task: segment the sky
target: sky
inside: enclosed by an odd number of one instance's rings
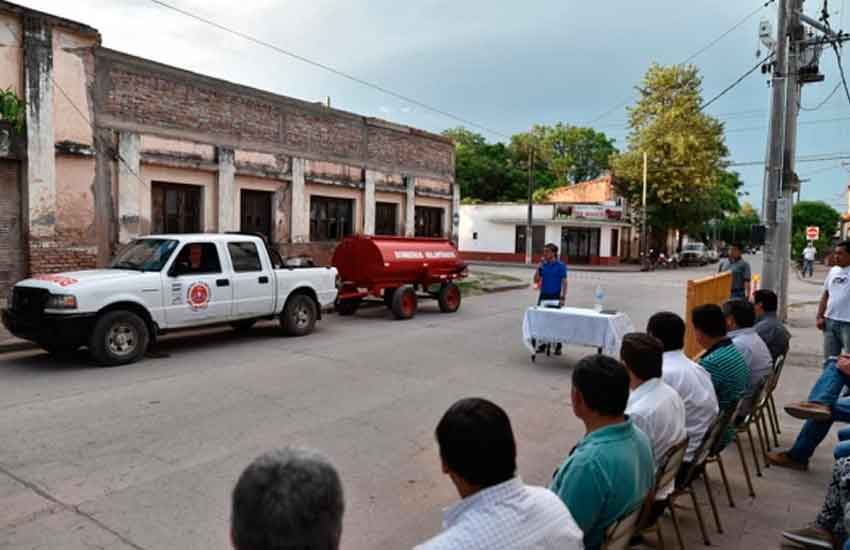
[[[626,104],[634,102],[636,86],[651,63],[674,64],[683,62],[764,4],[764,0],[652,0],[644,1],[535,0],[530,2],[467,0],[419,0],[411,3],[394,0],[166,0],[170,4],[499,133],[465,125],[496,142],[537,123],[589,125],[610,135],[621,149],[626,147]],[[334,107],[438,132],[463,123],[286,56],[164,8],[149,0],[14,0],[20,4],[89,24],[101,32],[104,46],[179,67],[304,100],[323,101],[329,96]],[[766,76],[757,71],[707,109],[725,123],[731,163],[764,161],[771,93]],[[692,60],[703,76],[703,98],[713,97],[757,63],[757,52],[766,53],[757,36],[760,19],[775,20],[775,2]],[[850,100],[840,88],[820,109],[801,111],[797,156],[844,153],[850,156]],[[823,200],[842,212],[847,210],[847,186],[850,181],[850,161],[798,162],[804,200]],[[803,87],[802,107],[810,110],[826,98],[841,80],[833,52],[824,50],[820,65],[826,81]],[[735,166],[744,183],[742,199],[761,209],[764,166]],[[829,0],[832,26],[850,31],[850,0]],[[805,2],[806,13],[816,17],[822,2]],[[850,77],[850,47],[846,48],[848,77]]]

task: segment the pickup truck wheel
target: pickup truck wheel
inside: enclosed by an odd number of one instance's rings
[[[361,303],[361,299],[357,298],[352,299],[346,299],[338,300],[335,306],[336,311],[339,315],[344,316],[348,316],[352,315],[356,312],[359,307]]]
[[[438,297],[438,302],[440,309],[443,313],[454,313],[459,309],[461,302],[461,295],[460,288],[453,283],[448,283],[448,284],[441,286]]]
[[[281,315],[280,322],[285,334],[289,336],[303,336],[312,332],[318,316],[316,303],[308,295],[300,294],[294,296],[289,299]]]
[[[246,320],[243,320],[231,322],[230,325],[235,331],[240,332],[246,332],[250,330],[256,323],[256,319],[250,319]]]
[[[392,310],[395,317],[400,320],[411,319],[415,314],[418,306],[416,293],[411,286],[404,286],[395,290],[392,301]]]
[[[132,363],[141,359],[147,349],[150,339],[148,329],[144,321],[137,315],[131,311],[118,310],[108,312],[100,317],[95,323],[89,342],[89,350],[97,363],[107,366],[114,366]]]

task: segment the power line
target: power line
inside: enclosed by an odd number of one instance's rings
[[[150,0],[152,3],[228,33],[286,56],[316,67],[359,84],[376,90],[388,95],[448,118],[510,140],[510,135],[504,133],[430,105],[385,87],[371,82],[351,74],[285,49],[271,43],[237,30],[160,0]]]
[[[823,107],[826,103],[830,101],[835,94],[842,85],[842,83],[838,82],[832,91],[827,95],[825,99],[821,101],[818,105],[812,108],[805,107],[801,103],[797,106],[803,111],[816,111]]]
[[[718,94],[706,102],[701,105],[700,110],[704,110],[713,103],[722,97],[727,93],[733,89],[747,77],[761,67],[766,62],[774,56],[774,52],[771,52],[763,58],[754,66],[746,72],[744,74]]]
[[[803,121],[798,123],[799,126],[814,125],[830,123],[850,121],[850,117],[842,117],[838,118],[822,119],[807,121]],[[734,128],[725,130],[726,133],[732,133],[752,131],[758,131],[767,129],[769,127],[763,126],[754,126],[752,127],[748,127]]]
[[[843,86],[849,105],[850,103],[850,88],[849,90],[846,78],[839,46],[833,41],[832,45],[835,52],[837,58],[837,62],[841,78],[841,82]]]
[[[841,160],[850,160],[850,153],[834,153],[836,154],[820,155],[815,155],[808,157],[797,157],[795,160],[800,163],[817,162],[827,162]],[[726,165],[726,166],[731,167],[756,166],[763,165],[767,162],[763,160],[756,161],[751,161],[733,162]]]
[[[745,16],[729,29],[689,56],[678,65],[685,65],[718,43],[724,38],[739,28],[755,15],[772,4],[775,0],[768,0],[760,6]],[[605,118],[613,112],[627,105],[632,100],[632,94],[618,104],[586,123],[589,126]]]

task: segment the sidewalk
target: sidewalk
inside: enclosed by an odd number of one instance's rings
[[[825,279],[831,267],[820,263],[815,263],[813,270],[813,276],[809,277],[803,278],[800,271],[796,267],[792,267],[797,280],[804,283],[817,286],[822,286]]]

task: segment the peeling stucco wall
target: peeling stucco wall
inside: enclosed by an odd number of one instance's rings
[[[23,94],[23,59],[22,38],[23,32],[19,19],[0,14],[0,89],[11,88],[20,98]]]

